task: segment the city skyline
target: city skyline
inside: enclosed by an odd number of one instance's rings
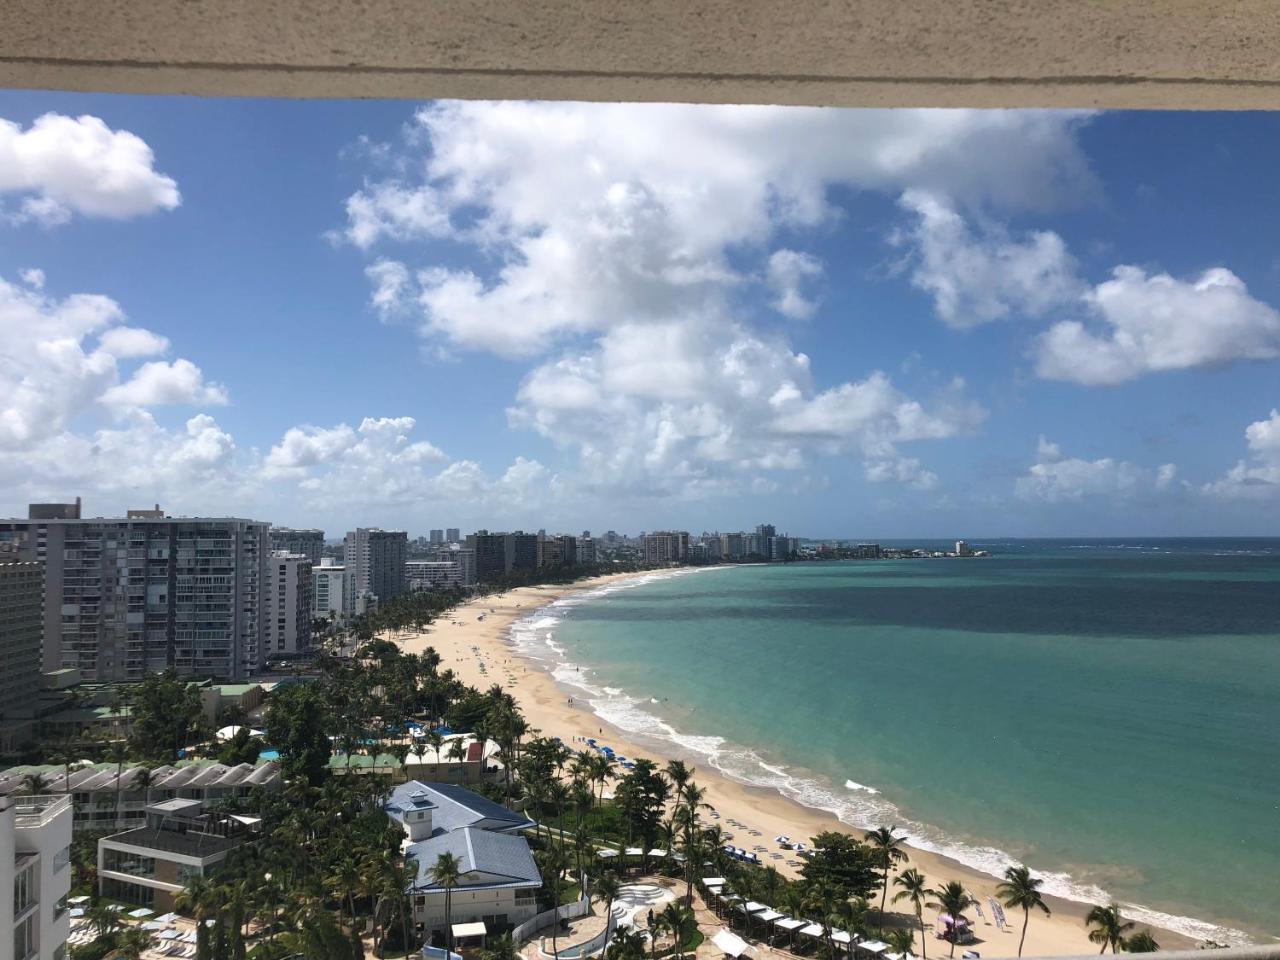
[[[1280,274],[1271,240],[1278,201],[1265,190],[1268,116],[948,111],[853,111],[652,105],[317,103],[3,93],[0,116],[0,515],[24,516],[26,502],[83,496],[93,516],[160,502],[171,515],[234,516],[328,533],[379,525],[423,535],[447,521],[464,529],[738,529],[763,516],[799,537],[908,538],[1274,534],[1280,490],[1280,398],[1274,387],[1280,344]]]

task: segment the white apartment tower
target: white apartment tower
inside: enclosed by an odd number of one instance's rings
[[[0,960],[63,960],[70,931],[66,900],[71,888],[72,799],[68,794],[12,797],[0,799]]]
[[[347,575],[345,565],[336,563],[330,558],[323,558],[319,565],[312,566],[311,571],[313,587],[312,592],[312,616],[336,621],[343,619],[349,614],[348,604]]]
[[[311,645],[311,628],[313,580],[311,559],[304,555],[275,550],[267,562],[268,569],[264,594],[264,619],[263,662],[276,658],[291,658],[307,652]]]

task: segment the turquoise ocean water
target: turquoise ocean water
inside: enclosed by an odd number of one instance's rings
[[[740,781],[769,787],[860,827],[901,824],[919,845],[996,875],[1014,859],[1048,875],[1050,892],[1093,903],[1116,897],[1132,918],[1219,940],[1270,940],[1280,926],[1280,540],[1133,540],[1125,541],[974,541],[995,555],[982,559],[806,563],[683,571],[574,595],[513,627],[518,650],[542,661],[603,717],[638,736],[656,738]]]

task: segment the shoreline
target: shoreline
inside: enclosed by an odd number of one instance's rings
[[[719,823],[740,847],[762,844],[773,850],[772,837],[783,834],[806,839],[823,830],[837,830],[861,837],[864,831],[843,822],[832,813],[804,805],[771,787],[743,783],[726,775],[708,763],[706,757],[671,742],[624,731],[599,716],[578,689],[551,676],[551,663],[516,652],[511,633],[512,625],[560,599],[624,581],[650,579],[654,572],[607,575],[563,586],[526,587],[468,601],[425,630],[393,638],[407,652],[418,653],[433,646],[441,658],[441,667],[451,669],[464,681],[482,689],[499,682],[518,701],[531,727],[571,743],[574,738],[602,737],[625,756],[647,755],[661,761],[680,759],[694,766],[696,779],[707,791],[707,801],[723,816]],[[1050,894],[1044,895],[1052,916],[1037,915],[1028,927],[1026,955],[1069,955],[1095,952],[1097,946],[1088,941],[1084,918],[1091,905]],[[950,857],[908,845],[910,863],[928,877],[931,885],[957,878],[984,904],[1000,880]],[[977,941],[969,947],[990,956],[1016,955],[1021,919],[1010,911],[1009,923],[1001,933],[984,906],[981,918],[972,913]],[[1163,950],[1196,947],[1199,940],[1153,923],[1152,927]],[[731,818],[760,831],[754,836],[728,825]],[[797,874],[782,861],[765,860],[790,877]],[[936,940],[935,950],[947,945]]]

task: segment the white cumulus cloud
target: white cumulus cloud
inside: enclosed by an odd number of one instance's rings
[[[122,365],[131,360],[163,354],[170,347],[167,338],[143,328],[124,325],[124,311],[112,298],[97,294],[75,294],[59,299],[43,290],[43,275],[40,284],[17,285],[0,278],[0,450],[20,448],[59,434],[75,416],[97,411],[117,416],[123,410],[176,403],[209,404],[226,403],[225,389],[205,382],[200,368],[186,359],[147,362],[122,378]]]
[[[112,387],[102,394],[101,401],[110,406],[143,408],[164,405],[222,405],[228,402],[227,393],[222,386],[205,382],[201,369],[186,358],[173,361],[151,361],[140,366],[127,381]]]
[[[1243,280],[1226,268],[1209,269],[1193,280],[1180,280],[1165,273],[1150,275],[1137,266],[1117,266],[1111,279],[1097,286],[1086,299],[1094,318],[1087,322],[1069,320],[1057,323],[1039,339],[1036,350],[1037,373],[1042,377],[1091,385],[1114,385],[1154,372],[1224,365],[1236,361],[1273,359],[1280,355],[1280,314],[1273,307],[1250,296]]]
[[[369,179],[347,202],[346,240],[370,253],[371,303],[382,314],[415,315],[421,336],[447,348],[481,350],[532,363],[508,414],[512,426],[536,431],[577,456],[574,482],[648,495],[713,493],[741,484],[761,491],[774,483],[761,472],[799,469],[819,454],[847,454],[864,460],[866,475],[925,487],[937,481],[902,445],[952,436],[981,420],[981,408],[958,393],[928,401],[910,397],[875,371],[850,371],[833,384],[814,384],[806,357],[768,327],[772,317],[750,305],[763,286],[771,308],[790,320],[813,313],[824,264],[803,246],[804,238],[849,214],[834,198],[849,191],[920,192],[956,210],[1035,210],[1072,202],[1093,186],[1074,134],[1086,115],[1048,112],[872,111],[670,105],[464,102],[436,104],[419,110],[395,158],[380,157],[394,176]],[[1027,280],[1024,299],[1046,278],[1042,269]],[[441,261],[442,240],[466,258]],[[395,260],[380,253],[382,242],[395,243]]]
[[[1127,461],[1110,458],[1091,460],[1067,456],[1058,445],[1040,437],[1036,459],[1025,475],[1015,481],[1015,495],[1024,500],[1038,500],[1053,504],[1079,502],[1092,497],[1103,497],[1117,499],[1138,497],[1169,489],[1175,480],[1177,471],[1175,464],[1164,464],[1153,470]]]
[[[810,254],[788,249],[778,249],[770,255],[767,266],[767,282],[775,297],[772,306],[787,318],[799,320],[805,319],[812,315],[817,306],[815,300],[804,295],[803,289],[807,280],[823,275],[822,261]]]
[[[87,115],[75,118],[48,112],[26,129],[10,121],[0,119],[0,195],[11,193],[18,197],[18,207],[6,215],[14,221],[33,220],[50,226],[67,221],[72,215],[123,219],[175,208],[182,202],[175,180],[155,170],[153,151],[142,139],[129,131],[113,130],[101,119]]]
[[[900,197],[899,205],[913,214],[916,221],[906,236],[914,246],[915,257],[910,282],[933,297],[936,315],[951,327],[968,328],[1014,315],[1037,317],[1084,294],[1084,286],[1076,274],[1076,265],[1060,236],[1051,231],[1035,231],[1018,240],[998,225],[990,225],[976,233],[947,199],[919,190],[908,190]]]
[[[1268,418],[1251,423],[1244,431],[1249,457],[1239,461],[1220,479],[1204,486],[1202,491],[1214,497],[1237,500],[1263,500],[1280,499],[1280,410],[1273,409]]]

